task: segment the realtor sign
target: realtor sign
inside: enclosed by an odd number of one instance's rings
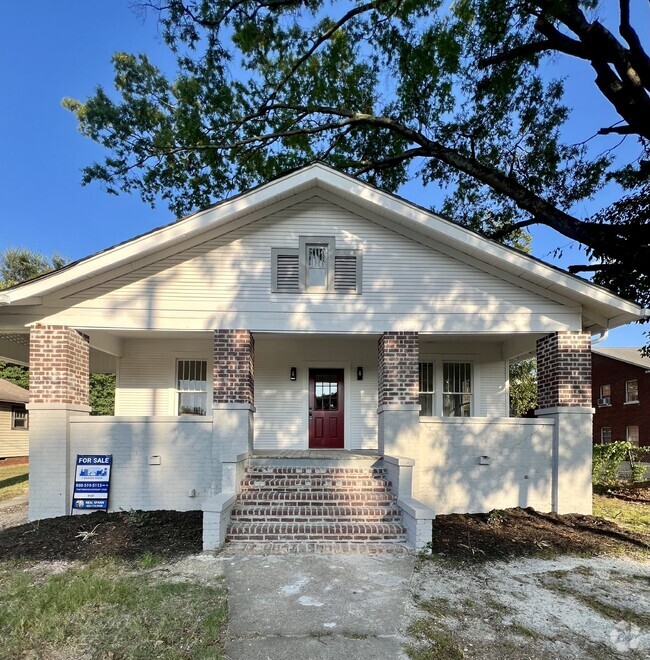
[[[92,509],[107,510],[109,493],[112,459],[112,455],[77,455],[73,501],[72,506],[73,510],[88,510]]]

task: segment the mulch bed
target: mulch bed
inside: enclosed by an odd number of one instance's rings
[[[650,481],[646,481],[633,484],[633,485],[611,489],[606,493],[608,494],[622,500],[646,503],[650,503]]]
[[[536,556],[545,557],[561,554],[593,555],[626,552],[650,551],[650,535],[635,534],[622,529],[613,523],[593,516],[573,514],[562,515],[551,513],[540,513],[531,508],[512,508],[488,513],[439,515],[433,522],[432,554],[457,560],[477,562]]]
[[[135,511],[112,513],[96,512],[89,514],[46,519],[0,531],[0,559],[67,560],[87,560],[104,557],[118,557],[131,560],[139,558],[148,553],[167,558],[172,558],[202,552],[202,511],[181,512],[163,511]],[[85,541],[79,532],[90,532]]]
[[[537,512],[531,508],[512,508],[488,513],[439,515],[433,522],[432,554],[460,561],[477,562],[536,556],[546,557],[561,554],[597,555],[618,552],[650,551],[650,535],[634,534],[600,518],[576,514],[564,515]],[[90,514],[47,519],[0,531],[0,559],[63,560],[84,560],[115,556],[130,560],[138,559],[147,553],[170,558],[202,552],[202,512],[148,511],[109,513],[97,512]],[[85,539],[82,532],[90,532]]]

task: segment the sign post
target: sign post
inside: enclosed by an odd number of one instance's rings
[[[72,506],[73,510],[108,510],[108,505],[112,459],[112,455],[77,455],[75,478]]]

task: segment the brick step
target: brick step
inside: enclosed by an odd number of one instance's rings
[[[269,478],[261,479],[256,477],[242,480],[241,484],[244,489],[251,490],[259,490],[276,489],[283,490],[306,489],[321,489],[325,491],[334,489],[341,490],[351,490],[381,492],[390,492],[390,482],[380,479],[344,479],[313,477],[301,478]]]
[[[318,506],[268,506],[264,507],[236,505],[231,514],[231,523],[252,522],[314,522],[321,521],[327,523],[331,522],[372,523],[389,523],[402,524],[401,511],[395,507],[356,507]]]
[[[394,498],[389,492],[374,492],[340,491],[336,490],[328,491],[294,490],[290,491],[268,490],[243,491],[238,496],[239,502],[246,504],[268,504],[276,501],[286,506],[299,506],[308,503],[312,504],[319,503],[326,505],[359,507],[368,506],[388,506],[394,504]]]
[[[318,523],[311,524],[303,523],[265,523],[232,524],[228,533],[227,540],[236,542],[247,541],[276,541],[281,540],[286,542],[297,541],[380,541],[405,542],[405,531],[402,525],[391,523],[332,523],[328,524]]]
[[[265,475],[318,475],[323,476],[338,475],[353,476],[357,475],[374,476],[380,477],[386,475],[386,469],[382,468],[365,467],[357,468],[302,466],[249,466],[246,470],[246,474]]]

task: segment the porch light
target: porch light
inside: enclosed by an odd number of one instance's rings
[[[362,381],[363,379],[363,367],[359,366],[358,368],[357,366],[357,379],[358,381]]]
[[[290,380],[292,381],[296,381],[297,375],[297,368],[295,367],[291,367],[290,370]]]

